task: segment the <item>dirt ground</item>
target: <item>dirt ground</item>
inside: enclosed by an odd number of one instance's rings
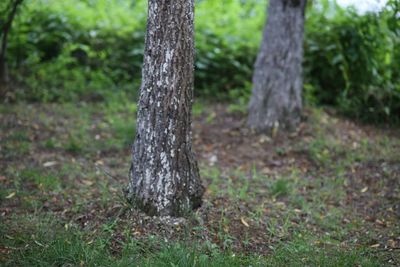
[[[35,216],[54,215],[65,225],[74,224],[87,232],[89,242],[106,225],[113,228],[112,249],[117,254],[128,233],[139,240],[155,236],[168,240],[190,240],[245,254],[250,253],[269,254],[282,244],[302,237],[320,248],[337,247],[344,250],[355,247],[365,248],[388,265],[400,265],[400,129],[391,127],[364,125],[342,117],[329,109],[306,109],[297,131],[283,134],[279,129],[269,136],[255,133],[246,128],[246,115],[230,111],[226,105],[205,105],[193,120],[193,146],[199,161],[203,182],[207,189],[202,207],[185,218],[149,217],[125,203],[122,190],[127,183],[130,156],[129,139],[133,140],[133,132],[123,124],[134,120],[134,110],[101,106],[60,106],[43,104],[39,105],[2,106],[0,118],[0,168],[1,196],[0,211],[2,224],[7,224],[19,216],[30,214]],[[1,245],[1,253],[6,255],[12,252],[12,248]],[[7,236],[13,237],[12,230]]]

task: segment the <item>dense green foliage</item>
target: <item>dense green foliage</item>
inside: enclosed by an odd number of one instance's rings
[[[379,13],[370,13],[360,16],[353,10],[342,10],[336,7],[333,17],[327,17],[320,14],[330,14],[332,6],[324,5],[321,10],[311,9],[307,20],[305,44],[305,77],[306,81],[305,88],[308,96],[318,103],[338,105],[344,112],[361,119],[367,119],[373,121],[392,118],[397,120],[400,113],[400,22],[399,18],[400,2],[391,1],[385,10]]]
[[[18,89],[10,97],[32,101],[52,101],[103,100],[119,94],[135,95],[140,83],[146,16],[146,1],[69,0],[63,1],[26,0],[15,22],[10,36],[9,61],[14,79],[18,82]],[[380,13],[360,15],[351,10],[344,10],[327,0],[309,6],[307,13],[305,48],[305,101],[312,104],[336,104],[345,113],[358,118],[377,121],[396,120],[400,111],[400,76],[399,72],[400,52],[400,39],[398,13],[399,2],[394,0]],[[266,0],[243,1],[239,0],[214,1],[208,0],[198,0],[196,15],[196,95],[240,99],[243,104],[250,94],[252,69],[259,45],[264,24]]]
[[[10,43],[10,62],[23,89],[17,91],[17,98],[21,97],[33,101],[67,101],[79,99],[100,100],[121,90],[131,90],[132,83],[140,78],[140,71],[143,49],[143,25],[145,24],[144,1],[140,1],[132,7],[127,1],[119,1],[118,6],[107,1],[44,1],[28,0],[23,8],[22,13],[15,22],[13,33]]]
[[[15,75],[23,89],[17,91],[17,98],[23,98],[32,101],[67,101],[79,99],[88,100],[105,99],[119,90],[133,95],[139,86],[144,43],[146,12],[146,1],[119,1],[119,5],[106,0],[80,1],[75,0],[51,2],[39,0],[27,0],[23,10],[15,22],[10,43],[10,62]],[[197,66],[196,79],[198,90],[204,94],[213,94],[221,90],[221,95],[233,88],[241,88],[248,83],[255,54],[260,37],[245,29],[261,28],[264,12],[254,0],[245,5],[236,0],[223,3],[212,1],[199,1],[197,11],[196,22]],[[237,13],[244,19],[238,20]],[[250,58],[247,53],[253,54]]]

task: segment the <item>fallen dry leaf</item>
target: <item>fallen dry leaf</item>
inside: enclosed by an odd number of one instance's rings
[[[368,187],[364,187],[361,191],[361,193],[365,193],[368,189]]]
[[[13,192],[11,193],[4,198],[9,199],[10,199],[16,195],[16,194],[17,193]]]
[[[93,184],[93,182],[88,180],[82,180],[82,183],[88,186],[94,185]]]
[[[42,165],[45,167],[50,167],[55,165],[58,163],[55,161],[48,161],[50,162],[46,162]]]
[[[395,240],[390,239],[389,241],[388,239],[388,245],[393,248],[397,247],[396,246],[396,244]]]
[[[243,225],[246,225],[244,226],[249,227],[249,225],[242,216],[241,219],[240,219]]]

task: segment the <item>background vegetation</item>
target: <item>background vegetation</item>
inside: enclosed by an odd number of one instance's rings
[[[140,83],[146,16],[146,0],[120,0],[116,1],[100,0],[68,0],[62,1],[26,0],[15,21],[10,35],[8,60],[13,78],[18,85],[16,90],[8,94],[8,100],[15,101],[63,102],[76,101],[100,101],[126,95],[134,98]],[[391,0],[380,13],[357,14],[354,10],[342,9],[332,1],[324,0],[310,3],[307,12],[304,69],[305,79],[305,101],[309,104],[335,105],[346,115],[369,121],[394,122],[399,120],[400,108],[400,42],[399,1]],[[266,0],[229,0],[221,1],[197,0],[196,20],[196,95],[238,101],[245,104],[250,93],[252,69],[258,49],[265,18]]]

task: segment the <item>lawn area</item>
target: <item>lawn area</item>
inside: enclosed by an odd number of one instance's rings
[[[150,217],[140,212],[126,202],[123,193],[128,181],[130,158],[130,146],[134,139],[136,104],[110,102],[106,103],[50,104],[0,104],[0,266],[7,266],[400,266],[400,129],[363,125],[341,117],[333,109],[307,108],[297,132],[287,134],[275,130],[272,136],[258,135],[245,128],[246,116],[241,107],[218,104],[196,103],[194,107],[193,146],[199,161],[202,179],[206,189],[202,207],[182,218]]]

